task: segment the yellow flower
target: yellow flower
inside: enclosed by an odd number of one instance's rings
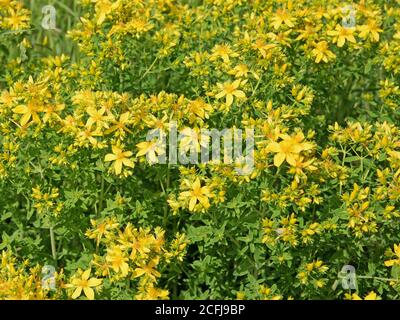
[[[291,47],[291,44],[290,44],[292,41],[290,37],[291,31],[293,30],[288,30],[284,32],[275,33],[273,32],[268,33],[267,35],[270,40],[274,42],[276,42],[283,46]]]
[[[59,114],[57,113],[65,108],[65,105],[63,104],[55,104],[53,105],[46,105],[42,110],[45,114],[43,118],[43,122],[45,123],[52,119],[53,118],[57,120],[60,120]]]
[[[157,257],[153,259],[149,262],[146,264],[147,263],[142,263],[136,268],[135,269],[135,277],[139,277],[143,275],[147,276],[148,277],[153,280],[156,280],[156,278],[161,276],[161,274],[156,270],[156,266],[157,266],[159,262],[159,258],[157,255]]]
[[[289,27],[292,28],[294,27],[295,18],[292,17],[286,10],[287,9],[278,9],[275,13],[271,20],[270,26],[274,27],[275,30],[277,30],[284,24]]]
[[[196,100],[190,102],[187,107],[190,115],[189,114],[189,119],[192,124],[196,119],[196,116],[202,119],[206,118],[207,120],[209,116],[208,113],[212,111],[213,110],[212,106],[204,102],[201,98],[197,98]]]
[[[93,300],[94,298],[94,292],[93,287],[97,287],[102,284],[102,279],[92,278],[89,279],[91,271],[91,269],[88,269],[82,273],[80,278],[76,278],[72,279],[71,284],[67,284],[66,287],[69,288],[75,288],[75,289],[71,297],[74,299],[78,298],[81,294],[83,289],[83,291],[85,295],[89,300]]]
[[[158,157],[157,155],[161,155],[165,154],[166,151],[164,145],[163,147],[159,140],[158,142],[155,141],[144,141],[146,142],[141,142],[136,145],[139,150],[139,151],[136,156],[139,157],[145,155],[146,155],[149,163],[152,164],[157,163],[159,162]]]
[[[380,37],[378,33],[383,31],[383,30],[379,28],[379,27],[376,21],[374,20],[369,20],[366,25],[364,25],[358,26],[358,29],[360,32],[359,36],[364,39],[368,38],[368,37],[374,42],[378,42]]]
[[[219,56],[224,62],[225,63],[229,63],[230,61],[230,57],[238,57],[239,55],[232,50],[228,45],[217,45],[213,48],[212,52],[212,56],[211,54],[210,60],[213,61],[217,59]]]
[[[201,187],[201,183],[198,177],[193,184],[192,186],[192,190],[183,192],[180,195],[181,198],[189,198],[189,209],[190,211],[194,211],[194,209],[198,201],[206,210],[210,207],[209,198],[211,195],[209,188],[206,186]]]
[[[268,55],[271,56],[271,50],[277,47],[277,45],[275,44],[269,43],[271,44],[266,44],[265,40],[261,38],[258,38],[252,46],[252,47],[254,50],[258,50],[261,55],[263,58],[267,58]]]
[[[117,175],[121,174],[122,169],[123,165],[124,165],[133,169],[134,165],[133,161],[128,158],[132,156],[132,152],[128,151],[124,151],[119,147],[114,145],[113,147],[112,145],[112,154],[108,154],[104,157],[106,162],[114,161],[114,168],[115,172]]]
[[[12,30],[19,30],[30,27],[29,26],[29,17],[27,13],[28,13],[26,9],[23,9],[21,5],[18,5],[16,9],[9,8],[8,12],[9,14],[4,19],[6,26]]]
[[[93,130],[89,127],[85,127],[85,129],[77,133],[77,141],[79,145],[83,145],[86,144],[86,140],[92,144],[94,146],[100,145],[99,144],[99,143],[95,136],[102,136],[102,134],[96,129],[97,130]]]
[[[141,256],[143,257],[147,255],[151,250],[150,249],[150,245],[149,238],[147,237],[140,237],[136,239],[135,238],[130,242],[125,245],[127,248],[131,249],[130,257],[128,257],[132,260],[136,260],[137,256]]]
[[[103,127],[107,129],[108,125],[106,121],[107,121],[113,118],[109,116],[105,116],[104,114],[106,110],[104,107],[99,110],[93,107],[89,107],[86,111],[89,115],[89,119],[87,121],[86,126],[90,127],[94,124],[98,127],[96,128],[101,128]]]
[[[185,128],[179,133],[183,136],[182,137],[179,144],[180,150],[180,151],[185,153],[190,150],[194,150],[195,152],[199,152],[201,151],[201,147],[205,148],[208,146],[210,138],[209,136],[201,132],[201,130],[197,128]]]
[[[327,34],[334,37],[333,39],[333,43],[337,43],[338,48],[339,47],[343,47],[346,41],[353,42],[351,43],[356,43],[356,40],[353,34],[355,30],[355,28],[350,28],[344,27],[339,24],[338,23],[335,29],[335,30],[328,31]]]
[[[168,299],[169,293],[169,291],[167,290],[156,288],[153,283],[149,283],[144,286],[139,288],[139,293],[134,297],[138,300],[163,300]]]
[[[92,229],[87,230],[85,234],[89,239],[96,239],[96,245],[99,245],[100,242],[103,237],[107,237],[112,231],[114,229],[118,227],[118,225],[117,221],[115,217],[110,217],[112,218],[107,218],[104,220],[100,222],[99,220],[90,219],[91,225],[92,225]]]
[[[121,272],[122,276],[124,277],[128,275],[129,270],[129,266],[126,261],[128,260],[121,248],[122,247],[116,246],[112,248],[107,249],[107,252],[106,261],[111,264],[111,268],[116,272]]]
[[[240,291],[236,293],[236,300],[245,300],[245,293]]]
[[[39,123],[40,123],[40,119],[38,113],[38,112],[42,111],[42,108],[35,103],[33,102],[28,102],[27,105],[20,105],[14,108],[13,111],[15,113],[24,115],[20,118],[20,122],[21,126],[25,126],[30,120],[32,118],[34,122]]]
[[[65,119],[60,120],[62,127],[59,131],[60,132],[65,133],[72,132],[76,132],[78,131],[77,127],[81,124],[80,120],[81,116],[75,114],[73,115],[69,115],[65,117]]]
[[[95,107],[96,103],[95,99],[95,95],[94,92],[88,90],[84,90],[77,93],[72,97],[72,100],[73,104],[81,106],[86,106],[87,108],[91,107]]]
[[[364,298],[365,299],[362,299],[359,295],[355,293],[351,294],[345,294],[345,299],[351,300],[379,300],[381,299],[375,292],[371,291],[371,292],[367,294]]]
[[[371,291],[368,295],[364,297],[364,300],[379,300],[379,298],[375,292],[373,291]]]
[[[219,83],[217,84],[221,92],[216,95],[216,99],[219,99],[223,97],[226,97],[226,104],[227,106],[231,106],[233,102],[234,98],[234,96],[238,98],[246,98],[246,96],[244,92],[240,90],[238,90],[239,85],[240,87],[241,81],[237,80],[232,83],[230,82],[226,82],[223,84]]]
[[[326,63],[330,60],[335,58],[336,56],[334,53],[329,50],[328,43],[325,41],[320,41],[314,45],[315,47],[311,52],[314,57],[315,55],[315,62],[320,64],[321,60],[325,62]]]
[[[295,160],[296,164],[294,166],[290,168],[289,172],[293,174],[295,174],[295,180],[298,184],[300,181],[300,177],[304,177],[305,175],[303,169],[309,170],[310,171],[314,171],[318,169],[317,167],[313,165],[314,160],[316,159],[307,160],[309,161],[304,161],[304,157],[303,156],[295,155]]]
[[[131,133],[132,133],[127,127],[127,125],[131,123],[131,117],[130,112],[126,112],[122,114],[121,114],[119,118],[119,120],[113,119],[113,126],[105,132],[107,134],[112,133],[116,131],[116,135],[122,137],[124,137],[126,132]]]
[[[278,143],[274,141],[267,146],[267,150],[276,153],[274,157],[274,165],[279,168],[285,160],[292,166],[297,166],[296,156],[302,151],[309,150],[313,148],[312,144],[306,142],[304,143],[300,142],[304,139],[304,135],[302,133],[298,133],[293,137],[286,135],[280,135],[284,140]]]
[[[319,26],[315,26],[307,23],[303,30],[298,30],[299,35],[298,36],[295,40],[305,40],[314,38],[321,27]]]
[[[249,71],[248,66],[245,64],[238,64],[234,69],[229,72],[229,74],[234,75],[236,78],[247,77],[247,75]]]
[[[393,253],[397,258],[397,259],[386,260],[384,263],[386,267],[387,266],[388,267],[396,265],[400,265],[400,244],[398,245],[394,244],[394,248]]]
[[[103,23],[108,13],[109,14],[112,10],[112,5],[109,0],[101,0],[97,1],[95,10],[97,15],[97,24],[100,25]]]

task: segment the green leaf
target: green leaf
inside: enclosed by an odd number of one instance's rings
[[[391,277],[394,279],[399,279],[400,277],[400,266],[398,265],[394,265],[393,267],[392,265],[391,272]]]

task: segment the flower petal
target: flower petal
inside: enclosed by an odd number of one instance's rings
[[[87,287],[83,288],[83,289],[86,296],[89,300],[94,300],[94,291],[93,289],[89,287]]]
[[[116,160],[116,156],[113,154],[107,154],[105,157],[105,161],[107,162]]]
[[[276,167],[280,167],[284,161],[286,157],[284,153],[277,153],[274,158],[274,164]]]
[[[72,299],[76,299],[77,298],[81,295],[82,289],[82,287],[77,287],[72,296],[71,295]]]
[[[100,279],[92,278],[88,280],[88,285],[89,287],[93,287],[98,286],[102,284],[102,279]]]
[[[91,269],[87,269],[89,270],[84,271],[82,275],[82,279],[84,280],[88,280],[91,272]]]

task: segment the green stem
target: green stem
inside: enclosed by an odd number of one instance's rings
[[[104,177],[102,173],[101,178],[101,188],[99,200],[99,208],[98,212],[101,213],[103,209],[104,190]]]
[[[371,279],[385,281],[390,281],[399,282],[399,279],[387,278],[380,277],[366,276],[357,276],[357,278],[364,279]]]
[[[167,220],[168,211],[168,207],[166,206],[164,206],[163,224],[164,228],[166,228]],[[163,194],[166,200],[167,200],[167,195],[164,187],[162,181],[161,177],[160,179],[160,183]]]
[[[158,60],[158,56],[157,56],[149,67],[145,72],[141,78],[139,79],[142,80],[143,80],[146,76],[151,70],[155,64]]]
[[[55,263],[57,263],[57,255],[55,239],[54,231],[53,227],[50,227],[50,236],[51,246],[52,256],[54,260]]]
[[[347,155],[347,150],[342,147],[344,146],[341,146],[342,152],[343,153],[342,162],[341,166],[344,167],[346,155]],[[342,195],[342,181],[339,182],[339,186],[340,190],[339,191],[340,195]]]
[[[253,90],[251,97],[253,97],[255,95],[258,88],[260,84],[262,79],[262,75],[260,76],[259,77],[258,82],[256,84],[255,88]]]

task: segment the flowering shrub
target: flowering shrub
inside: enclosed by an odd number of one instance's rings
[[[0,273],[0,298],[36,299],[398,299],[400,292],[400,75],[400,1],[362,0],[350,4],[337,0],[260,1],[226,0],[80,0],[57,6],[57,30],[40,31],[40,10],[14,0],[0,0],[0,60],[5,67],[0,70],[0,202],[2,266]],[[253,169],[237,173],[245,158],[184,164],[159,161],[161,156],[173,152],[148,134],[170,131],[173,123],[181,133],[180,150],[197,153],[209,142],[204,130],[228,130],[229,135],[237,129],[254,130]],[[356,285],[349,287],[340,275],[343,265],[355,267]],[[54,268],[49,286],[47,272],[49,265]]]

